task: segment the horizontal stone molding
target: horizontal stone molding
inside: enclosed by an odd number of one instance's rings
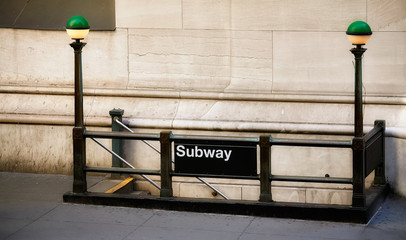
[[[227,92],[214,92],[192,91],[176,91],[170,90],[166,91],[160,90],[128,89],[85,89],[83,90],[84,96],[96,96],[119,97],[155,98],[182,99],[222,100],[251,101],[287,102],[320,103],[330,103],[353,104],[354,100],[354,96],[350,95],[344,95],[296,94],[289,94],[269,93],[271,94],[257,93]],[[0,86],[0,93],[25,94],[58,95],[73,95],[74,91],[73,87],[44,87],[22,86],[4,86]],[[406,96],[388,96],[364,95],[364,104],[387,105],[406,105]]]
[[[228,121],[199,120],[165,119],[145,119],[125,118],[124,115],[123,122],[129,127],[135,129],[167,129],[180,130],[203,131],[218,131],[241,132],[263,132],[293,134],[307,134],[330,135],[338,135],[351,136],[353,133],[353,125],[335,124],[290,123],[266,122],[250,122]],[[65,126],[74,125],[74,116],[45,115],[23,114],[3,114],[0,114],[0,124],[22,124],[45,125],[61,125]],[[90,127],[111,127],[111,118],[107,117],[86,117],[85,124]],[[406,139],[406,128],[390,127],[386,127],[386,137],[390,137],[402,139]],[[373,128],[372,124],[368,125],[364,125],[364,131],[367,132]]]
[[[0,123],[7,124],[23,124],[46,125],[55,125],[70,126],[68,125],[74,126],[74,116],[72,115],[65,116],[57,115],[50,115],[18,114],[10,114],[0,113]],[[106,117],[107,118],[99,117],[94,117],[85,119],[85,124],[89,126],[100,127],[107,127],[111,126],[111,119]]]

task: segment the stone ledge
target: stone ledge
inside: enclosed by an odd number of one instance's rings
[[[126,124],[131,128],[146,129],[159,129],[187,130],[196,131],[217,131],[250,132],[270,132],[274,134],[280,133],[285,134],[313,134],[336,135],[351,136],[353,132],[353,125],[340,125],[297,123],[275,123],[269,122],[265,123],[257,122],[248,122],[226,121],[228,122],[205,120],[182,120],[160,119],[125,119]],[[74,120],[74,116],[47,115],[23,114],[14,114],[0,113],[0,124],[21,124],[52,125],[73,126]],[[107,117],[86,117],[85,122],[87,127],[111,127],[111,118]],[[385,136],[401,139],[406,139],[406,129],[398,127],[386,127]],[[364,126],[365,131],[371,130],[373,126]]]
[[[317,93],[309,94],[265,93],[255,93],[233,92],[217,92],[195,91],[185,91],[142,89],[130,89],[88,88],[84,88],[83,91],[84,96],[128,97],[152,98],[185,99],[218,100],[258,101],[281,102],[323,103],[334,103],[353,104],[354,99],[354,95],[321,95]],[[64,86],[60,87],[44,86],[39,87],[35,86],[24,86],[0,85],[0,93],[21,94],[57,95],[74,95],[73,86]],[[364,104],[388,105],[406,105],[406,96],[365,95]]]

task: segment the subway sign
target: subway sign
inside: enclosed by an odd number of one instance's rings
[[[244,176],[257,176],[257,152],[256,143],[248,143],[224,141],[202,140],[176,140],[174,144],[175,170],[176,173],[202,174],[229,175]]]

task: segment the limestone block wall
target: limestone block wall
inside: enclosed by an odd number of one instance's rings
[[[263,133],[282,134],[286,137],[350,139],[353,131],[353,98],[354,78],[353,57],[349,50],[351,46],[345,35],[346,27],[355,20],[368,21],[374,33],[368,43],[363,63],[364,107],[365,131],[370,130],[375,119],[385,119],[387,126],[387,170],[389,181],[398,193],[406,195],[404,139],[406,135],[406,0],[272,0],[268,1],[254,0],[118,0],[116,4],[116,31],[91,31],[86,40],[87,44],[83,51],[84,107],[86,124],[91,128],[108,130],[110,125],[108,111],[114,108],[125,109],[125,121],[137,131],[148,132],[169,129],[176,133],[239,136],[257,136]],[[0,33],[1,42],[0,49],[0,171],[20,171],[70,174],[72,170],[71,127],[73,123],[73,52],[69,44],[71,40],[64,31],[47,31],[1,28]],[[351,172],[348,165],[349,153],[338,154],[343,158],[338,160],[333,150],[317,155],[310,149],[302,151],[300,155],[319,160],[312,164],[316,174],[332,172],[337,166],[331,163],[342,162],[342,170],[338,175]],[[128,143],[127,155],[134,163],[154,167],[153,160],[139,163],[135,156],[146,159],[155,157],[138,144]],[[89,143],[89,162],[108,166],[110,157]],[[286,149],[282,154],[275,152],[282,160],[281,170],[291,174],[295,171],[285,163],[298,152]],[[312,186],[298,189],[294,198],[311,201],[317,198]],[[248,184],[236,184],[240,197],[255,192],[255,187]],[[179,191],[189,194],[187,180],[180,179]],[[319,169],[319,162],[329,162],[327,169]],[[309,165],[305,160],[300,166]]]

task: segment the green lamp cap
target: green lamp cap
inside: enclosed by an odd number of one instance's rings
[[[87,20],[84,17],[80,16],[73,16],[67,21],[66,25],[66,29],[89,29],[90,27]]]
[[[370,27],[366,22],[362,21],[356,21],[349,25],[349,26],[346,32],[347,35],[372,35],[372,32]]]

